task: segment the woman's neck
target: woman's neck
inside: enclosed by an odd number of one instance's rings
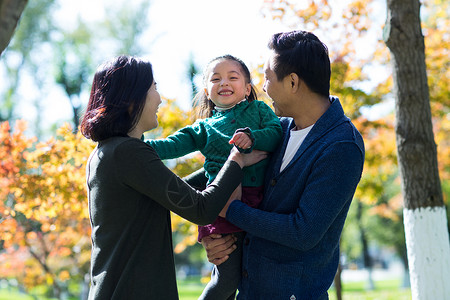
[[[140,139],[143,134],[143,131],[139,129],[136,126],[135,128],[128,132],[128,136],[135,138],[136,138]]]

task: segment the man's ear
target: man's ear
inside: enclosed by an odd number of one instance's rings
[[[289,77],[290,83],[292,93],[296,93],[299,89],[300,88],[301,80],[297,74],[296,73],[292,73],[288,75],[290,76]]]

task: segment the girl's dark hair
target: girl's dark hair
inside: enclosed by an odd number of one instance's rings
[[[278,80],[282,80],[286,76],[292,73],[297,74],[307,85],[312,91],[321,95],[328,97],[329,95],[331,70],[327,47],[312,33],[304,31],[293,31],[289,32],[274,34],[269,42],[268,47],[276,53],[274,61],[274,70]]]
[[[247,99],[250,102],[257,99],[257,95],[256,90],[251,80],[251,75],[249,70],[245,63],[240,59],[228,54],[221,56],[215,58],[208,63],[204,71],[203,76],[203,83],[205,87],[208,78],[208,74],[209,68],[211,64],[217,61],[224,60],[229,60],[237,62],[241,67],[243,74],[245,78],[246,82],[251,84],[251,90],[250,94]],[[204,118],[211,117],[213,113],[214,107],[214,103],[208,98],[203,89],[194,97],[193,105],[196,111],[196,118]]]
[[[141,116],[146,100],[147,93],[154,80],[152,68],[151,64],[138,58],[127,56],[119,56],[105,63],[98,68],[94,76],[89,101],[84,115],[82,119],[80,128],[81,132],[85,137],[94,141],[100,141],[115,136],[127,136],[128,132],[136,126]]]

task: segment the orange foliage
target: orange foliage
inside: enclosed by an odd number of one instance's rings
[[[194,121],[193,118],[193,111],[184,111],[177,105],[175,100],[173,99],[162,98],[163,102],[159,109],[158,115],[158,119],[159,125],[157,129],[151,131],[150,133],[154,135],[157,134],[158,137],[162,138],[166,137],[185,126],[190,124]]]
[[[282,0],[276,0],[272,1],[266,1],[264,5],[268,8],[273,19],[279,19],[284,21],[285,23],[290,24],[294,27],[298,24],[299,20],[311,31],[315,30],[321,22],[329,20],[331,16],[332,9],[327,0],[312,0],[304,1]]]
[[[0,124],[0,211],[1,215],[0,234],[4,250],[0,255],[0,278],[14,277],[24,286],[30,288],[38,284],[59,285],[69,279],[83,278],[89,271],[90,249],[90,225],[87,206],[85,167],[87,159],[95,144],[82,137],[80,133],[74,134],[68,124],[58,129],[56,138],[51,138],[47,141],[37,143],[35,138],[27,138],[24,133],[26,126],[25,122],[18,121],[13,131],[7,122]],[[184,126],[191,123],[190,112],[185,112],[178,107],[174,100],[165,99],[166,103],[161,107],[159,120],[161,132],[155,132],[162,136],[166,136]],[[173,219],[173,229],[187,234],[185,238],[176,248],[178,252],[186,247],[196,242],[196,226],[174,214]],[[178,159],[173,169],[179,176],[185,176],[202,167],[204,159],[200,153],[187,158]]]
[[[81,277],[89,271],[89,260],[82,252],[90,252],[90,225],[88,217],[85,178],[85,163],[94,146],[79,134],[73,134],[68,124],[58,130],[56,139],[52,138],[45,142],[37,143],[35,138],[27,138],[24,133],[26,126],[24,122],[18,120],[12,132],[8,122],[0,124],[0,154],[2,162],[0,166],[1,181],[0,196],[0,209],[2,216],[0,227],[4,251],[0,263],[3,277],[16,277],[26,288],[45,282],[55,284],[57,278],[67,278],[67,271],[72,278]],[[63,265],[76,265],[78,268],[62,269]]]
[[[367,0],[355,0],[346,6],[342,15],[343,20],[349,25],[351,25],[355,30],[359,32],[363,32],[367,31],[371,24],[369,17],[371,10]]]
[[[369,209],[369,213],[378,215],[384,218],[385,218],[400,222],[402,221],[398,213],[398,212],[402,210],[403,203],[403,199],[401,194],[398,194],[398,195],[394,197],[387,203],[382,203],[373,207]]]

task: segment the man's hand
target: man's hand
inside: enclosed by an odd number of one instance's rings
[[[207,253],[208,261],[216,265],[219,265],[226,261],[229,257],[229,254],[233,252],[237,247],[234,243],[235,243],[236,239],[232,234],[227,235],[223,237],[219,234],[211,234],[211,235],[204,237],[201,242]]]

